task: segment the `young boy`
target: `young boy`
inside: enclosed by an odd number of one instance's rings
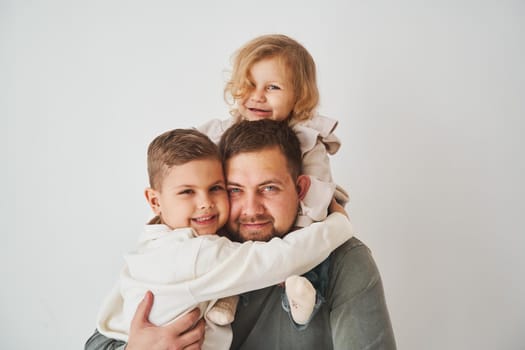
[[[102,307],[97,324],[98,331],[107,337],[127,341],[131,320],[138,305],[148,290],[153,292],[156,298],[148,320],[157,325],[167,324],[198,306],[206,321],[206,332],[203,349],[228,349],[231,341],[231,331],[229,326],[219,326],[210,319],[210,311],[216,303],[217,299],[280,283],[290,275],[304,273],[325,259],[332,251],[352,236],[350,224],[344,215],[337,213],[331,214],[325,221],[291,233],[282,239],[275,238],[268,242],[234,242],[215,234],[227,222],[229,211],[229,200],[217,147],[207,136],[193,129],[176,129],[162,134],[153,140],[148,149],[148,170],[150,187],[145,190],[146,199],[156,216],[149,223],[140,237],[137,248],[125,256],[126,264],[120,275],[120,279]],[[306,187],[299,196],[304,196]]]

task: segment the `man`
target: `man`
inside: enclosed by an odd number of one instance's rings
[[[232,349],[396,349],[395,341],[385,301],[380,275],[367,247],[356,238],[352,238],[330,255],[325,301],[306,329],[298,331],[281,307],[282,287],[275,286],[247,293],[241,299],[232,328],[233,336]],[[304,185],[298,179],[301,167],[299,144],[295,134],[285,123],[268,120],[242,122],[228,129],[221,139],[220,148],[225,168],[231,205],[228,229],[231,238],[239,241],[250,240],[266,241],[275,236],[282,237],[293,228],[299,205],[299,197]],[[146,322],[152,302],[152,295],[148,294],[138,309],[131,329],[127,350],[140,349],[198,349],[201,343],[202,323],[188,331],[198,315],[192,314],[166,327],[156,327]],[[123,344],[96,333],[86,342],[86,349],[119,349]]]

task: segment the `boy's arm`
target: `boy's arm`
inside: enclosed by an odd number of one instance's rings
[[[249,241],[242,244],[232,242],[224,238],[209,242],[208,247],[203,246],[196,263],[196,271],[203,271],[189,284],[189,288],[196,302],[216,299],[270,286],[281,282],[291,275],[305,273],[320,263],[336,248],[352,237],[352,226],[346,217],[339,213],[333,213],[325,221],[315,223],[307,227],[291,232],[283,238],[274,238],[268,242],[257,242]]]

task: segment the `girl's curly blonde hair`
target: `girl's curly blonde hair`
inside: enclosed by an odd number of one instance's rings
[[[230,113],[239,120],[240,114],[235,106],[235,102],[244,98],[253,88],[249,71],[253,64],[264,59],[273,58],[279,59],[293,84],[295,103],[294,107],[288,119],[290,123],[306,120],[312,117],[315,109],[319,102],[319,93],[316,80],[316,69],[314,60],[307,50],[298,42],[285,35],[275,34],[259,36],[253,39],[236,51],[232,60],[233,65],[231,77],[224,89],[224,97],[227,103],[232,107]]]

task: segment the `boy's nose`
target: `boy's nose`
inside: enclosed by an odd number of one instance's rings
[[[201,197],[199,208],[202,209],[212,208],[214,207],[214,203],[213,202],[210,198],[209,196],[205,196]]]

